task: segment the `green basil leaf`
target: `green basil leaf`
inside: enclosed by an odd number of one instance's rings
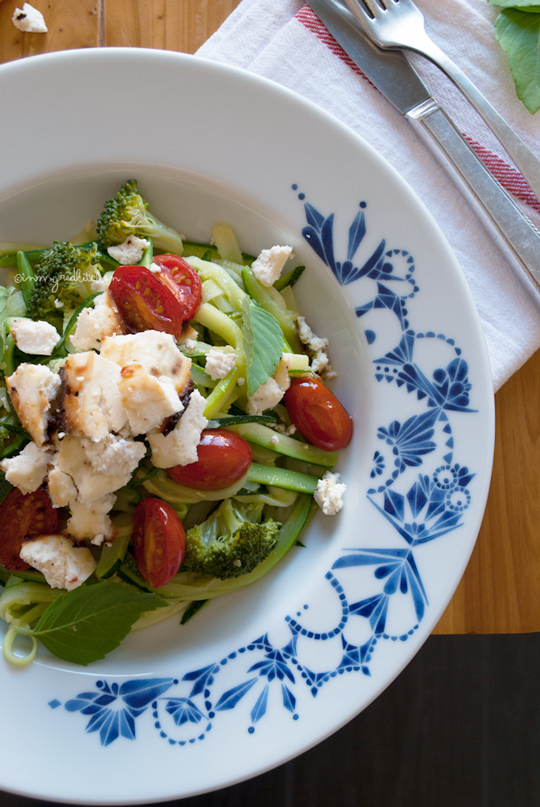
[[[83,585],[69,592],[62,593],[48,607],[33,630],[20,628],[19,632],[31,635],[40,641],[53,655],[70,662],[85,665],[102,658],[120,644],[142,613],[166,606],[167,602],[158,595],[142,592],[125,584],[108,580],[91,585]]]
[[[501,11],[495,22],[495,30],[498,41],[506,53],[518,97],[532,114],[536,113],[540,107],[540,13],[532,13],[515,8],[509,8]]]
[[[247,384],[248,396],[252,396],[258,388],[272,377],[283,353],[283,336],[280,325],[273,315],[246,297],[244,301],[242,317],[247,371]]]

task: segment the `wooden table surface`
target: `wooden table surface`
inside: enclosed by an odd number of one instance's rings
[[[540,630],[540,464],[538,457],[540,446],[540,351],[496,394],[496,445],[493,477],[486,512],[475,550],[461,584],[434,632],[440,634],[533,632]],[[15,8],[23,4],[14,0],[0,0],[0,63],[44,52],[83,47],[116,46],[141,46],[193,53],[219,26],[238,4],[239,0],[53,0],[32,0],[32,5],[43,13],[49,30],[47,34],[23,34],[12,25],[11,18]]]

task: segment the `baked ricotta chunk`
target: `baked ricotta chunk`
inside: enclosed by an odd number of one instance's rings
[[[71,476],[56,466],[49,471],[47,484],[48,490],[52,505],[56,508],[61,507],[68,507],[70,501],[76,500],[77,494],[77,489]]]
[[[325,515],[334,515],[342,509],[343,505],[343,496],[346,490],[346,485],[340,482],[340,474],[327,471],[322,478],[318,481],[316,491],[314,495],[315,500]]]
[[[94,307],[83,309],[78,318],[75,331],[71,337],[71,343],[77,348],[83,350],[99,350],[105,337],[124,333],[124,325],[119,313],[109,293],[106,291],[95,298]]]
[[[269,249],[263,249],[252,265],[252,271],[258,281],[265,287],[271,287],[279,277],[286,262],[293,252],[292,247],[276,245]]]
[[[139,364],[149,375],[159,378],[164,376],[172,380],[175,388],[178,393],[182,392],[190,381],[191,359],[183,354],[178,348],[172,335],[152,329],[135,334],[106,337],[103,341],[100,353],[101,357],[117,364],[121,369],[133,364]]]
[[[49,323],[44,321],[34,321],[28,318],[15,318],[9,328],[11,334],[18,348],[23,352],[28,354],[50,356],[60,337],[55,327]]]
[[[118,385],[120,378],[120,368],[113,362],[109,361],[93,351],[90,351],[71,355],[64,364],[63,370],[65,385],[63,404],[66,431],[89,437],[95,440],[103,439],[111,432],[119,432],[127,422],[127,415],[123,405]]]
[[[6,480],[24,494],[32,493],[38,489],[43,482],[46,475],[49,462],[52,458],[50,453],[45,449],[38,446],[33,442],[29,442],[17,456],[0,461],[0,468],[5,474]]]
[[[76,547],[69,537],[61,535],[45,535],[27,540],[23,543],[20,553],[20,558],[38,571],[42,572],[51,588],[58,588],[70,591],[81,585],[95,571],[96,563],[89,549],[85,547]]]
[[[155,377],[139,364],[130,364],[120,370],[120,378],[118,386],[123,406],[133,435],[140,435],[160,426],[166,418],[183,410],[183,405],[175,388],[174,383],[168,376]]]
[[[144,250],[150,246],[150,242],[146,239],[138,237],[134,235],[129,235],[121,245],[107,247],[107,251],[109,255],[123,265],[135,265],[139,263],[142,257]]]
[[[156,429],[148,433],[147,437],[152,450],[152,463],[155,467],[164,469],[179,465],[183,466],[198,461],[197,448],[200,441],[201,432],[207,426],[208,421],[204,414],[204,410],[206,406],[206,399],[195,389],[191,394],[189,404],[178,421],[174,429],[166,435]]]
[[[59,374],[51,372],[46,366],[27,363],[22,363],[11,376],[6,377],[7,390],[14,408],[23,426],[38,446],[42,446],[47,437],[47,429],[48,415],[52,402],[60,392],[61,380]]]

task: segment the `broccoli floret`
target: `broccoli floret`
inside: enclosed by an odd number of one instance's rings
[[[75,308],[91,294],[92,281],[101,277],[100,265],[97,244],[93,243],[89,246],[75,246],[69,242],[55,242],[52,248],[43,251],[34,271],[33,287],[28,297],[27,316],[35,320],[45,319],[52,314],[58,314],[58,303],[62,303],[69,308]]]
[[[150,213],[148,204],[138,192],[136,180],[129,180],[120,189],[116,197],[106,201],[102,212],[97,223],[98,239],[105,248],[123,243],[130,234],[142,238],[151,238],[154,246],[181,256],[184,248],[182,238],[178,232],[159,221]]]
[[[182,571],[189,571],[212,576],[223,580],[237,577],[249,573],[270,554],[276,543],[276,535],[281,525],[271,519],[261,523],[263,505],[255,504],[235,504],[228,498],[220,506],[205,522],[188,530],[186,537],[186,552],[182,566]]]

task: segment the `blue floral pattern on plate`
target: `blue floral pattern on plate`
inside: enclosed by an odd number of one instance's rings
[[[400,387],[416,401],[414,415],[381,423],[376,432],[381,444],[374,454],[366,496],[384,524],[390,525],[399,545],[344,549],[325,576],[336,603],[335,624],[317,631],[307,621],[308,603],[294,615],[285,616],[289,637],[277,646],[265,634],[214,663],[186,672],[177,678],[139,678],[118,683],[97,680],[94,688],[64,702],[65,710],[86,716],[86,733],[98,732],[103,747],[121,738],[135,740],[137,718],[151,711],[155,731],[167,744],[182,746],[203,740],[221,714],[243,705],[247,729],[251,734],[270,709],[279,707],[297,721],[299,687],[316,697],[323,686],[332,679],[349,672],[371,677],[373,659],[381,642],[405,641],[418,629],[430,600],[417,561],[423,546],[459,528],[472,498],[468,488],[476,475],[457,460],[451,418],[457,413],[471,413],[468,365],[453,337],[433,331],[416,332],[409,320],[408,301],[421,292],[415,278],[415,258],[403,249],[389,248],[383,238],[375,249],[363,250],[367,230],[367,204],[363,201],[349,228],[344,260],[337,259],[334,243],[334,214],[324,216],[299,193],[298,197],[304,204],[306,224],[302,231],[303,238],[334,274],[340,285],[365,284],[367,301],[355,308],[356,316],[370,321],[365,333],[376,383]],[[338,661],[326,670],[314,672],[306,660],[306,643],[338,642]],[[378,316],[382,311],[391,313],[398,325],[399,338],[394,348],[379,356],[376,349]],[[435,370],[428,374],[416,357],[419,344],[432,339],[440,346],[441,361]],[[364,639],[356,644],[348,640],[345,627],[357,620],[363,621]],[[226,665],[235,666],[234,685],[220,686],[220,673]],[[409,623],[404,626],[402,616],[406,600]],[[55,709],[62,704],[56,698],[48,704]]]

